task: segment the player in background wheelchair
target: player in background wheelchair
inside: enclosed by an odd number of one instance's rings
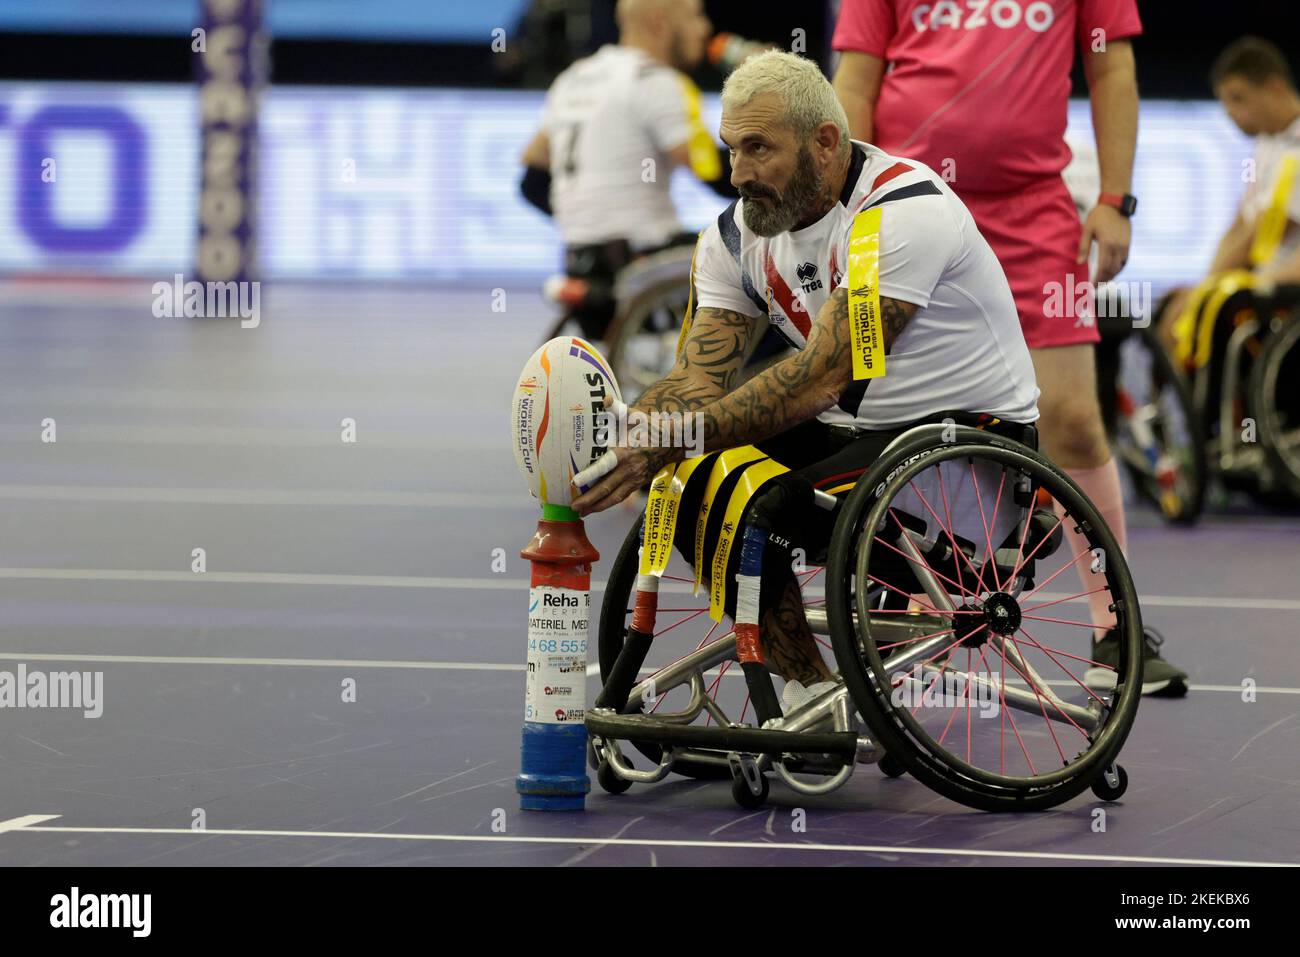
[[[669,190],[674,168],[686,168],[723,198],[735,198],[728,156],[701,122],[699,91],[687,75],[726,34],[709,41],[711,26],[699,0],[619,0],[616,13],[621,39],[574,63],[556,79],[547,94],[539,129],[524,151],[521,189],[527,201],[553,218],[565,245],[564,274],[547,282],[546,295],[564,310],[546,340],[574,321],[585,338],[602,345],[626,395],[632,399],[669,369],[687,305],[687,280],[696,234],[681,227]],[[755,361],[774,353],[782,344],[773,339],[753,357]]]
[[[1300,301],[1300,97],[1284,54],[1268,40],[1245,36],[1222,51],[1210,73],[1211,87],[1235,125],[1256,140],[1255,155],[1243,171],[1246,187],[1236,217],[1220,241],[1205,278],[1197,286],[1174,289],[1157,307],[1156,336],[1179,373],[1186,376],[1183,387],[1194,411],[1201,442],[1208,445],[1207,468],[1229,487],[1247,487],[1269,500],[1300,499],[1300,359],[1296,311]],[[1192,518],[1199,507],[1199,497],[1184,502]],[[1166,361],[1153,350],[1153,362]]]

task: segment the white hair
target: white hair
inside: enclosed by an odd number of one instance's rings
[[[848,153],[850,136],[847,116],[830,83],[813,61],[780,50],[769,50],[749,58],[727,77],[722,88],[721,99],[724,109],[741,108],[756,96],[770,92],[776,93],[785,101],[784,119],[801,138],[809,138],[819,125],[826,122],[833,122],[840,131],[841,153]]]

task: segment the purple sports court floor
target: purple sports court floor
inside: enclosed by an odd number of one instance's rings
[[[489,288],[276,287],[264,290],[262,326],[153,318],[148,282],[73,293],[6,283],[0,297],[0,669],[102,670],[104,711],[97,720],[58,710],[0,710],[0,865],[494,864],[705,865],[1300,863],[1300,518],[1249,513],[1209,516],[1193,530],[1166,529],[1150,512],[1133,511],[1130,558],[1146,621],[1166,634],[1168,655],[1193,676],[1186,700],[1145,700],[1122,756],[1131,784],[1098,833],[1088,792],[1052,812],[1012,817],[967,810],[906,777],[893,781],[863,766],[845,788],[824,798],[799,797],[774,782],[768,809],[739,810],[725,785],[674,778],[612,798],[594,786],[584,814],[521,813],[514,789],[522,710],[527,567],[517,556],[538,516],[509,453],[506,409],[516,373],[543,333],[549,314],[532,291],[509,290],[507,312],[493,313]],[[593,573],[599,584],[633,516],[619,508],[586,523],[604,558]],[[1256,680],[1257,700],[1243,702],[1242,679]],[[342,442],[343,419],[355,419],[356,442]],[[505,552],[505,573],[493,572],[494,548]],[[342,701],[346,680],[355,680],[356,701]],[[190,567],[202,547],[207,572]],[[57,442],[40,440],[52,418]],[[807,829],[791,829],[799,808]]]

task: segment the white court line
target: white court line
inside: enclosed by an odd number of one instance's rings
[[[110,569],[0,568],[0,579],[49,580],[75,580],[192,583],[206,581],[211,583],[265,585],[308,585],[417,588],[459,590],[494,590],[523,592],[528,587],[525,579],[499,578],[478,578],[247,572],[204,572]],[[1142,607],[1205,608],[1251,610],[1300,611],[1300,599],[1284,599],[1146,595],[1139,597]],[[1033,601],[1053,601],[1065,599],[1071,604],[1085,604],[1085,598],[1071,598],[1063,593],[1039,593],[1034,596]],[[662,582],[660,592],[688,594],[692,585],[682,582]],[[592,592],[604,591],[607,580],[592,580]],[[805,589],[805,594],[815,597],[824,594],[822,589],[814,586]]]
[[[0,833],[21,829],[31,825],[41,823],[45,821],[57,819],[61,815],[46,815],[34,814],[17,817],[2,821],[0,821]]]
[[[232,665],[372,669],[483,671],[525,671],[525,665],[506,663],[399,660],[323,659],[299,658],[183,656],[156,656],[96,654],[30,653],[0,652],[0,660],[9,661],[36,660],[41,661],[92,662],[124,664]]]
[[[350,507],[440,507],[526,510],[535,514],[538,506],[526,496],[515,494],[495,494],[452,492],[408,492],[382,491],[190,488],[103,486],[9,486],[0,486],[0,499],[25,501],[106,502],[145,504],[313,506]]]
[[[1294,862],[1256,861],[1143,856],[905,847],[881,845],[829,844],[790,842],[740,841],[709,841],[658,839],[482,836],[414,833],[308,831],[304,830],[216,829],[103,827],[28,825],[5,831],[10,834],[31,833],[162,835],[252,837],[476,843],[545,844],[588,847],[595,846],[673,847],[716,850],[720,849],[787,850],[814,852],[963,857],[974,858],[1019,859],[1114,863],[1254,867],[1296,867]]]
[[[164,656],[22,652],[2,652],[0,661],[52,661],[127,664],[206,665],[345,668],[360,669],[486,671],[520,672],[526,669],[524,664],[485,662],[449,662],[445,661],[236,657],[188,656]],[[1209,691],[1241,694],[1241,685],[1188,684],[1189,691]],[[1254,693],[1300,695],[1300,688],[1265,686],[1256,686]],[[1052,687],[1076,688],[1078,683],[1067,679],[1054,679],[1044,682]],[[588,677],[599,675],[600,663],[590,663],[585,671]],[[743,680],[743,675],[733,670],[725,673],[724,678]],[[703,672],[706,677],[716,676],[720,669],[714,668]],[[641,668],[640,675],[653,674],[656,668]],[[1006,682],[1011,685],[1024,686],[1023,679]]]

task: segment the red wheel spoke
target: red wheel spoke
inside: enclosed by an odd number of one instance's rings
[[[991,572],[996,589],[1001,591],[1002,587],[998,577],[994,551],[991,540],[991,535],[982,500],[982,494],[976,474],[973,461],[969,461],[969,466],[972,483],[977,499],[982,524],[985,531],[988,561],[991,566]]]
[[[1012,667],[1033,691],[1038,701],[1049,730],[1061,756],[1063,763],[1068,764],[1055,733],[1052,721],[1047,715],[1044,704],[1044,700],[1038,689],[1037,685],[1032,681],[1012,663]],[[1050,699],[1046,699],[1058,713],[1086,739],[1089,735],[1055,702]],[[1020,652],[1020,643],[1014,638],[1008,635],[1007,640],[1011,641]],[[1031,641],[1033,637],[1029,636]]]
[[[949,628],[940,631],[925,635],[882,644],[877,644],[877,651],[893,648],[939,636],[940,635],[953,633],[955,629]]]
[[[1022,615],[1022,620],[1031,620],[1071,625],[1093,629],[1097,627],[1093,622],[1084,622],[1039,616],[1027,615]]]
[[[685,623],[690,621],[702,614],[707,612],[708,608],[701,608],[690,615],[661,630],[654,633],[653,638],[657,639],[661,636]]]
[[[1072,560],[1053,573],[1050,577],[1022,596],[1022,600],[1030,597],[1038,592],[1048,585],[1057,577],[1078,563],[1080,559],[1091,554],[1089,551],[1085,550],[1076,555]],[[1032,554],[1025,559],[1028,561]],[[1042,542],[1038,543],[1041,547]]]
[[[910,481],[909,484],[938,524],[943,528],[949,539],[954,551],[965,562],[977,579],[981,593],[988,590],[982,578],[982,573],[959,546],[951,529],[951,519],[948,505],[942,482],[942,469],[936,469],[939,475],[940,489],[943,500],[945,515],[948,516],[946,525],[939,517],[922,492]],[[957,563],[958,584],[963,584],[961,572],[961,564]],[[963,586],[962,590],[965,595],[967,591]]]
[[[1075,659],[1080,661],[1089,662],[1096,665],[1096,662],[1092,662],[1088,659],[1084,659],[1043,645],[1026,632],[1022,628],[1017,629],[1031,642],[1045,654],[1063,671],[1077,684],[1100,703],[1106,705],[1105,701],[1082,682],[1067,668],[1057,660],[1056,654],[1060,654],[1064,657]],[[1110,667],[1100,665],[1100,667]]]
[[[872,575],[868,574],[868,579],[889,589],[909,599],[909,601],[913,600],[913,595],[881,580]],[[928,605],[924,605],[922,610],[938,614],[949,614],[954,612],[942,612]],[[909,613],[914,613],[909,609],[903,609]],[[886,610],[880,610],[882,614]]]
[[[1033,611],[1037,611],[1053,605],[1074,600],[1079,598],[1083,598],[1100,592],[1110,590],[1104,585],[1099,588],[1054,600],[1036,605],[1021,608],[1022,614]]]
[[[951,579],[944,576],[933,569],[922,555],[919,564],[923,566],[937,578],[959,589],[959,592],[966,593],[964,589]],[[877,539],[877,543],[895,552],[914,565],[918,564],[917,560],[883,539]],[[906,530],[890,508],[890,511],[903,534],[906,535]],[[909,593],[908,597],[919,602],[915,595]]]
[[[1019,558],[1008,579],[1009,582],[1015,578],[1018,573],[1033,557],[1044,544],[1049,541],[1056,528],[1060,527],[1064,520],[1064,516],[1058,516],[1056,525],[1043,537],[1029,554]],[[1028,519],[1025,524],[1025,533],[1023,534],[1018,555],[1023,548],[1024,539],[1027,535],[1029,524]]]
[[[721,622],[713,622],[711,626],[701,641],[697,645],[695,650],[699,650],[707,644]]]

